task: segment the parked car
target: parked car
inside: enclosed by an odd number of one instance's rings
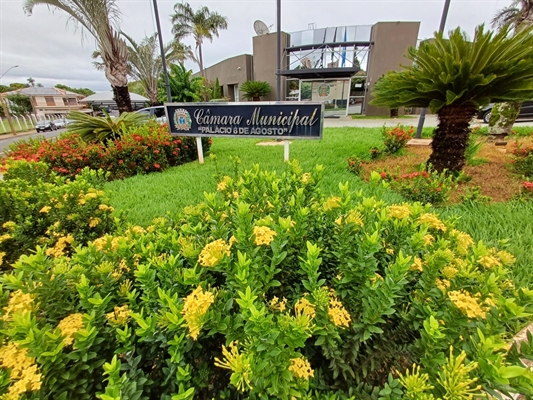
[[[168,122],[167,121],[167,120],[164,106],[155,106],[153,107],[149,107],[141,109],[137,111],[139,113],[146,114],[150,116],[150,118],[155,118],[157,122],[162,123]]]
[[[36,131],[39,132],[43,132],[48,130],[51,131],[56,130],[57,128],[53,122],[49,120],[43,120],[36,123]]]
[[[523,102],[517,119],[529,119],[533,120],[533,100],[528,101]],[[489,123],[494,103],[492,103],[487,106],[483,108],[478,111],[477,118],[482,119],[485,123]]]
[[[57,119],[53,121],[53,123],[56,127],[57,129],[61,129],[66,127],[67,124],[65,119]]]

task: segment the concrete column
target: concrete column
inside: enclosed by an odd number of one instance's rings
[[[269,83],[272,88],[272,92],[261,100],[268,101],[276,101],[277,97],[276,81],[277,61],[277,33],[272,33],[253,37],[253,81],[264,81]],[[289,46],[289,41],[290,35],[281,31],[281,69],[287,69],[288,59],[284,53],[284,49]],[[286,94],[286,78],[282,76],[281,83],[281,101],[285,100]]]

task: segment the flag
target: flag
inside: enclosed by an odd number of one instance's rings
[[[342,58],[341,67],[345,67],[346,57],[346,46],[343,47]],[[344,36],[344,40],[342,41],[346,42],[347,41],[346,28],[345,26]]]

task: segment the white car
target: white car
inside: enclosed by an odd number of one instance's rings
[[[149,107],[141,109],[137,111],[139,113],[146,114],[150,116],[150,118],[155,118],[156,122],[160,123],[162,124],[167,122],[167,120],[165,112],[165,107],[163,106],[155,106],[153,107]]]
[[[57,119],[53,121],[53,123],[56,127],[57,129],[61,129],[66,127],[67,123],[65,119]]]

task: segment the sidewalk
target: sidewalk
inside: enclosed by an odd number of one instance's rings
[[[37,133],[36,130],[28,130],[30,131],[21,132],[14,135],[12,133],[0,134],[0,140],[4,140],[14,138],[19,138],[32,135]]]

